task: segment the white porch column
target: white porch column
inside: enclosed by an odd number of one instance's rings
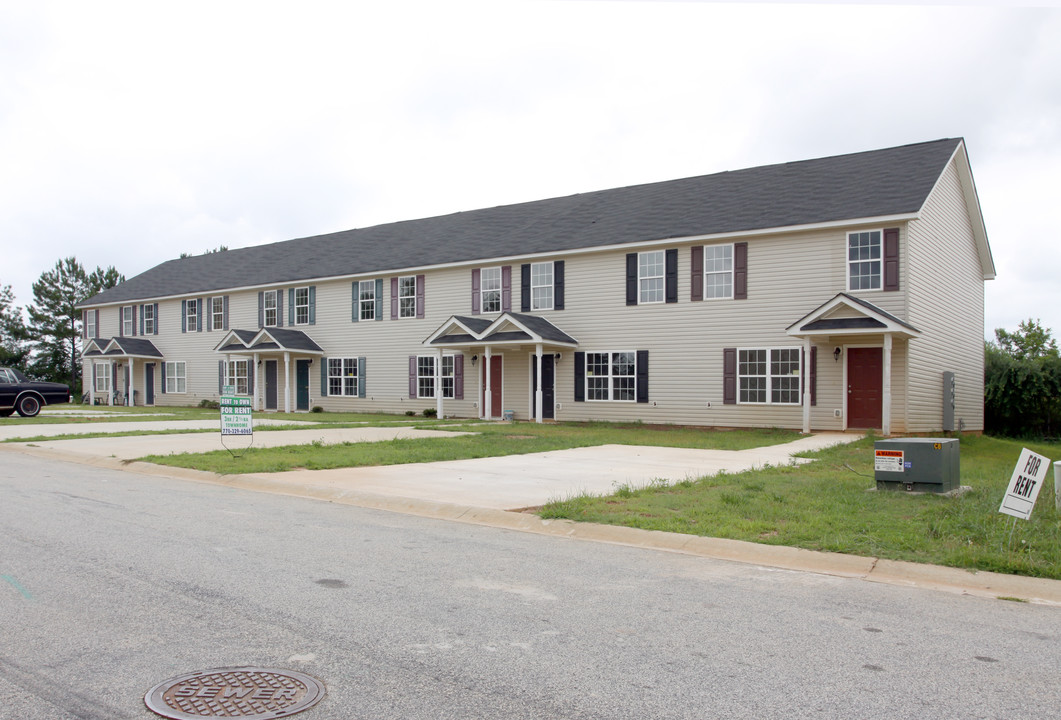
[[[484,418],[489,419],[493,418],[492,407],[491,365],[490,361],[492,357],[490,347],[486,346],[484,354],[485,370],[485,380],[484,409]]]
[[[535,411],[536,423],[543,423],[543,397],[542,384],[543,380],[542,369],[542,362],[543,352],[542,343],[536,344],[536,351],[535,355],[536,359],[536,388],[534,400],[535,404]]]
[[[284,407],[285,414],[291,412],[290,406],[291,404],[291,395],[290,388],[291,384],[290,367],[290,352],[284,352],[285,374]]]
[[[812,344],[810,337],[804,337],[804,361],[802,391],[803,413],[803,422],[802,433],[809,434],[811,430],[811,402],[809,389],[810,373],[809,365],[811,356]]]
[[[128,390],[126,400],[126,405],[130,407],[135,406],[135,360],[131,356],[128,360]]]
[[[439,420],[443,418],[443,399],[442,376],[442,362],[443,354],[441,349],[436,350],[435,365],[435,377],[434,382],[436,402],[436,416]]]
[[[259,367],[259,354],[255,352],[252,356],[252,367],[254,372],[253,395],[253,410],[256,411],[261,410],[260,395],[260,380],[261,370]]]
[[[885,437],[891,434],[892,381],[892,349],[893,339],[891,334],[884,334],[883,362],[882,412],[882,433]]]

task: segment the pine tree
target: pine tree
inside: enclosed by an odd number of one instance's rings
[[[29,348],[26,343],[28,336],[21,309],[14,305],[15,298],[10,285],[0,287],[0,366],[13,367],[24,371],[29,353]]]

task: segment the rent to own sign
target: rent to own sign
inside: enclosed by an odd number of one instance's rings
[[[221,435],[252,435],[253,429],[251,399],[247,397],[224,397],[220,398]]]
[[[999,512],[1023,519],[1029,519],[1039,492],[1044,482],[1051,460],[1024,448],[1017,463]]]

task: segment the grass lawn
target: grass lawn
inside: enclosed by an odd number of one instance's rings
[[[401,439],[364,443],[322,444],[249,449],[237,457],[225,451],[196,454],[157,455],[140,458],[146,462],[184,467],[228,474],[274,472],[296,469],[315,469],[416,463],[522,454],[607,444],[650,445],[691,448],[743,449],[783,443],[798,439],[797,432],[771,429],[718,432],[705,429],[636,424],[590,423],[535,424],[461,423],[438,421],[433,424],[418,423],[417,427],[475,433],[447,438]]]
[[[819,461],[808,465],[777,467],[638,489],[622,488],[614,495],[605,498],[575,497],[544,506],[538,513],[545,518],[561,518],[820,550],[1007,573],[1061,579],[1061,518],[1055,508],[1052,478],[1043,488],[1030,521],[1017,520],[997,512],[1022,446],[1061,461],[1061,444],[1025,443],[991,437],[961,437],[961,479],[972,491],[956,497],[873,491],[873,438],[805,455]]]

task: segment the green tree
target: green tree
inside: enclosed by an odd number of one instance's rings
[[[27,359],[29,355],[29,348],[27,344],[28,336],[21,309],[14,305],[15,298],[10,285],[0,287],[0,366],[14,367],[25,371]]]
[[[1020,323],[1017,331],[996,330],[997,343],[985,342],[985,429],[991,433],[1019,437],[1054,437],[1061,428],[1061,358],[1050,330],[1042,328],[1040,322],[1030,320]]]
[[[102,271],[99,267],[89,275],[75,257],[69,257],[58,261],[53,269],[42,274],[33,285],[34,302],[29,307],[29,333],[34,345],[34,357],[29,369],[36,377],[68,383],[74,392],[79,392],[81,368],[81,312],[76,305],[105,289],[112,287],[125,279],[112,267]]]

